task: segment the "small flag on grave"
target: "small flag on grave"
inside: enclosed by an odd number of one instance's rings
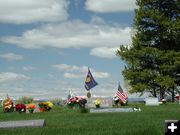
[[[120,85],[120,82],[118,86],[118,92],[117,90],[116,94],[118,97],[124,104],[127,103],[128,99],[128,95],[125,93]]]

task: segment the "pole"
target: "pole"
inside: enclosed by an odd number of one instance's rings
[[[87,94],[87,99],[88,97],[87,103],[88,101],[88,106],[86,107],[90,108],[91,99],[91,95],[90,90]]]

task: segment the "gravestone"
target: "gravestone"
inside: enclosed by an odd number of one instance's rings
[[[0,128],[15,128],[30,127],[42,127],[46,125],[45,120],[41,119],[37,120],[27,120],[13,121],[8,121],[0,122]]]
[[[133,108],[101,108],[103,109],[99,108],[101,109],[90,109],[90,113],[104,113],[117,112],[133,112]]]
[[[148,97],[150,98],[146,98],[145,101],[147,106],[157,106],[161,103],[158,101],[158,98]]]

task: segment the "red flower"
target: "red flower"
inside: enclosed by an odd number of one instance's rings
[[[15,107],[16,111],[22,112],[26,112],[26,106],[23,104],[19,104],[15,105]]]

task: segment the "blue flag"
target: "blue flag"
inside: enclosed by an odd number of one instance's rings
[[[97,85],[99,84],[94,80],[94,79],[88,67],[88,73],[86,77],[85,84],[86,91],[87,89],[88,91]]]

